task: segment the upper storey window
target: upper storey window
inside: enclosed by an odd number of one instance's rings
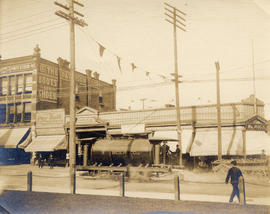
[[[32,74],[26,74],[25,77],[25,93],[31,93],[32,91]]]
[[[18,75],[17,78],[17,94],[21,94],[23,91],[23,75]]]
[[[9,79],[10,82],[9,87],[9,95],[14,95],[16,92],[16,81],[15,76],[10,76]]]
[[[7,77],[1,77],[0,80],[0,96],[7,95],[8,87],[8,81]]]

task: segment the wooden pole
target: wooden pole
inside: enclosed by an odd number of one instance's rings
[[[174,73],[175,79],[175,87],[176,105],[177,123],[177,133],[179,149],[180,149],[179,165],[182,166],[182,151],[181,132],[181,123],[180,110],[179,91],[179,84],[178,65],[178,60],[177,45],[177,41],[176,22],[176,10],[174,7],[173,20],[174,21],[173,28],[174,47],[174,52],[175,70],[175,75]]]
[[[123,172],[120,176],[120,195],[121,197],[125,197],[125,177]]]
[[[71,194],[75,194],[75,178],[76,178],[75,174],[76,154],[75,133],[75,90],[74,92],[75,86],[75,40],[74,19],[74,9],[73,0],[69,0],[70,23],[70,74],[71,72],[70,79],[70,134],[69,148],[70,156],[70,186]]]
[[[176,175],[174,177],[174,184],[175,196],[175,200],[178,200],[176,201],[180,200],[180,186],[179,177],[180,176]]]
[[[88,149],[89,145],[87,144],[84,145],[83,161],[83,166],[87,166],[88,156]]]
[[[243,129],[242,132],[243,146],[243,154],[245,160],[246,158],[246,129]]]
[[[27,176],[27,191],[32,192],[32,171],[28,171]]]
[[[253,90],[254,98],[253,96],[254,108],[254,115],[258,114],[257,113],[257,106],[256,95],[256,91],[255,78],[255,74],[254,59],[254,42],[252,39],[252,63],[253,79]]]
[[[215,62],[216,68],[216,86],[217,102],[217,119],[218,135],[218,160],[221,160],[222,158],[222,147],[221,124],[221,119],[220,102],[220,84],[219,75],[220,67],[219,62]]]

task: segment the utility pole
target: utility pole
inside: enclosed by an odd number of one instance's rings
[[[171,74],[174,78],[173,80],[175,83],[175,88],[176,104],[177,124],[177,129],[178,143],[180,151],[179,164],[181,168],[182,166],[182,154],[181,129],[181,120],[180,111],[179,90],[179,82],[180,84],[179,78],[178,71],[178,65],[177,44],[177,28],[183,31],[187,31],[183,28],[186,26],[183,22],[182,21],[184,21],[186,21],[182,16],[182,15],[186,15],[185,13],[170,5],[164,2],[165,6],[165,10],[166,10],[165,14],[167,18],[165,18],[166,21],[173,25],[173,32],[174,48],[174,52],[175,72]],[[180,18],[181,20],[183,20],[179,21]],[[180,24],[181,26],[177,25]]]
[[[142,108],[144,111],[144,103],[147,99],[148,98],[143,98],[139,100],[142,101]]]
[[[220,66],[219,62],[215,62],[216,70],[216,85],[217,101],[217,118],[218,134],[218,160],[221,160],[222,158],[222,147],[221,124],[221,118],[220,101],[220,83],[219,76]]]
[[[74,3],[78,5],[79,6],[83,7],[84,5],[74,0],[69,0],[69,5],[63,5],[57,2],[55,2],[56,5],[61,7],[70,12],[68,14],[62,11],[59,11],[55,12],[56,15],[69,21],[70,23],[70,74],[71,72],[70,79],[70,122],[69,143],[70,165],[70,186],[71,194],[75,194],[76,192],[75,184],[76,172],[76,146],[75,119],[76,115],[75,108],[75,29],[74,25],[77,24],[83,27],[88,25],[81,19],[79,19],[73,15],[76,14],[82,17],[84,17],[84,15],[74,10]]]
[[[257,107],[256,92],[255,77],[255,72],[254,57],[254,42],[252,39],[252,63],[253,79],[253,89],[254,99],[253,97],[254,101],[253,100],[254,104],[254,115],[258,114],[257,113]]]

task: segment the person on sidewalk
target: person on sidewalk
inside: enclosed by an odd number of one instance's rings
[[[41,154],[39,153],[37,156],[38,163],[38,167],[41,168],[43,167],[43,158]]]
[[[52,169],[54,164],[53,156],[52,153],[49,155],[48,163],[51,170]]]
[[[230,183],[232,184],[233,188],[230,198],[229,202],[232,203],[235,196],[236,195],[238,199],[239,203],[240,201],[239,190],[238,186],[239,182],[239,178],[242,176],[243,176],[241,171],[237,166],[236,168],[237,162],[235,160],[230,163],[233,165],[228,171],[227,176],[225,182],[227,185],[230,178]]]

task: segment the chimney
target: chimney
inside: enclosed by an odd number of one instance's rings
[[[40,57],[40,49],[38,43],[34,49],[34,56],[36,56]]]
[[[112,84],[115,88],[116,86],[116,80],[114,79],[112,79]]]
[[[95,72],[93,74],[95,79],[99,80],[99,73]]]
[[[88,69],[86,69],[85,72],[86,72],[86,76],[89,78],[93,77],[92,76],[92,70]]]
[[[71,64],[66,60],[60,57],[59,58],[58,56],[57,61],[60,67],[64,67],[69,68],[69,64]]]

